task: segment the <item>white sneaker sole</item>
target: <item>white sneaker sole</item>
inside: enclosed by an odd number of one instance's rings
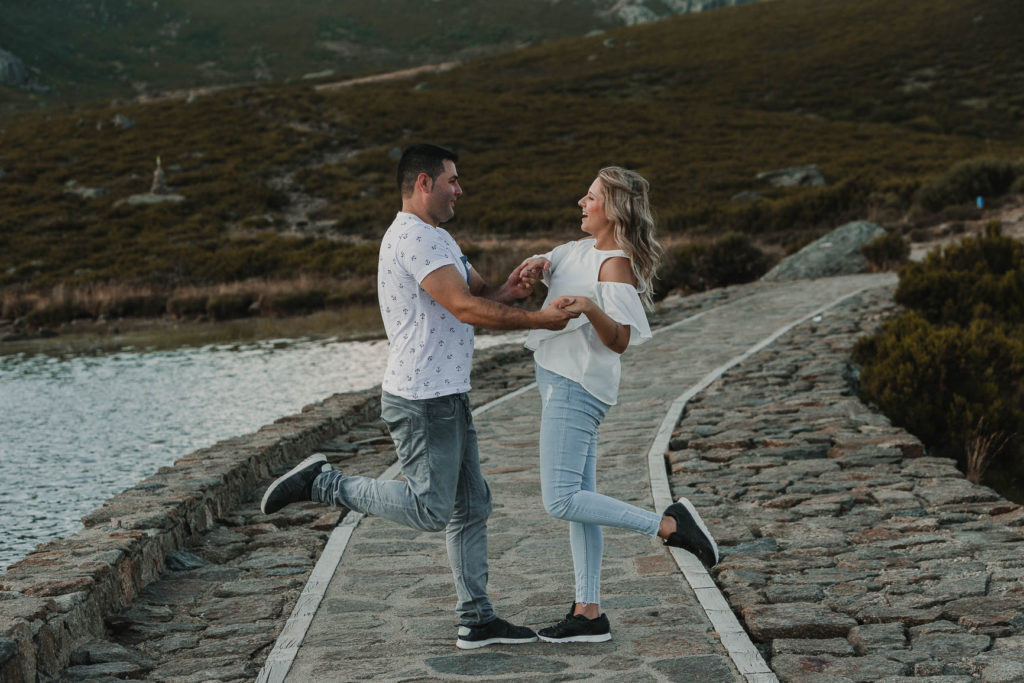
[[[276,488],[279,482],[285,480],[316,461],[321,461],[323,465],[328,463],[324,455],[319,453],[310,456],[299,463],[285,474],[279,477],[272,482],[261,499],[260,510],[265,514],[265,507],[268,500],[271,495]]]
[[[540,635],[540,639],[545,642],[562,644],[565,643],[582,642],[591,643],[610,641],[612,637],[610,633],[595,635],[586,635],[574,636],[566,638],[553,638]]]
[[[537,637],[525,639],[499,638],[495,638],[479,641],[465,641],[460,639],[456,641],[456,646],[461,649],[475,649],[494,644],[517,644],[537,642]]]

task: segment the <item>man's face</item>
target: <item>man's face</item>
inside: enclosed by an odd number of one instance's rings
[[[428,211],[435,225],[446,222],[454,216],[455,201],[464,193],[458,182],[457,170],[453,161],[447,159],[443,161],[444,169],[440,175],[433,181],[428,199]]]

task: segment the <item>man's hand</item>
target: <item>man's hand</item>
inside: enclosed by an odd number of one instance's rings
[[[563,296],[555,299],[544,308],[535,313],[538,328],[553,330],[560,330],[564,329],[569,320],[579,317],[579,313],[571,310],[570,309],[575,302],[575,298]]]
[[[525,260],[511,272],[505,284],[505,290],[512,299],[520,299],[530,295],[534,287],[542,278],[543,272],[550,269],[551,264],[548,259],[541,257],[533,257]]]

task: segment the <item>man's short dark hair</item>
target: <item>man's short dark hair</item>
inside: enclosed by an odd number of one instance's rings
[[[398,164],[397,177],[398,187],[403,197],[409,196],[412,192],[416,181],[420,173],[427,173],[432,180],[436,180],[444,170],[444,160],[458,161],[458,155],[454,152],[442,147],[430,144],[415,144],[405,150]]]

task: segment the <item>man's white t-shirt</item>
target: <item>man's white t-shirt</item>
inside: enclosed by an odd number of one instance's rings
[[[413,214],[400,211],[382,239],[378,265],[378,300],[389,344],[388,364],[382,385],[384,391],[411,400],[419,400],[469,391],[474,339],[474,327],[461,322],[419,286],[422,280],[436,269],[446,265],[453,265],[469,280],[470,265],[455,241],[446,230],[429,225]]]

